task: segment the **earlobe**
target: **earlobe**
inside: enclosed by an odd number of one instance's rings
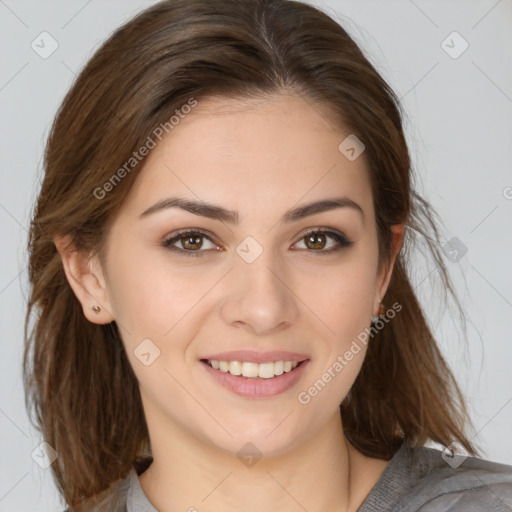
[[[74,244],[70,235],[54,237],[54,243],[60,256],[65,274],[69,284],[82,306],[85,317],[91,322],[97,324],[104,324],[112,322],[114,318],[111,312],[110,301],[108,291],[99,259],[96,255],[91,255],[77,249]]]

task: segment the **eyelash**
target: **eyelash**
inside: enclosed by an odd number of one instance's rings
[[[338,245],[332,248],[325,250],[303,249],[309,252],[318,253],[318,255],[323,255],[330,254],[341,251],[342,249],[350,247],[354,242],[350,240],[345,236],[339,233],[325,229],[319,228],[306,233],[297,241],[299,242],[311,235],[316,234],[314,235],[320,234],[327,235],[336,241]],[[184,230],[166,239],[162,243],[163,247],[171,251],[195,257],[202,255],[200,254],[208,251],[206,250],[187,250],[172,246],[172,244],[179,241],[184,235],[197,236],[203,237],[214,243],[207,234],[199,230]]]

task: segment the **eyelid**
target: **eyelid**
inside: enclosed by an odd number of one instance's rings
[[[324,226],[313,226],[313,227],[305,229],[301,234],[297,236],[297,241],[310,234],[315,233],[325,233],[329,234],[330,233],[337,234],[342,237],[349,241],[349,237],[341,230],[332,227]]]
[[[214,243],[221,245],[215,242],[216,238],[214,234],[207,229],[190,227],[192,228],[186,228],[178,230],[164,237],[164,242],[174,238],[187,234],[196,234],[201,235],[209,239]]]

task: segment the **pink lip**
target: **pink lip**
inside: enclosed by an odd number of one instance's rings
[[[308,355],[283,351],[278,351],[260,352],[244,350],[240,350],[238,351],[232,351],[214,354],[203,357],[201,359],[206,360],[229,361],[252,362],[261,364],[262,363],[280,361],[295,361],[299,362],[310,358]]]
[[[231,375],[229,372],[223,372],[212,368],[208,363],[201,361],[200,363],[211,376],[226,389],[242,397],[255,399],[260,398],[270,398],[286,391],[292,387],[298,382],[306,368],[309,364],[311,360],[306,360],[298,365],[295,369],[269,379],[257,379]]]

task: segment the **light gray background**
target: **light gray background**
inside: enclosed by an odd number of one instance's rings
[[[359,43],[402,100],[408,119],[405,126],[415,166],[422,177],[423,192],[437,210],[446,225],[445,242],[456,236],[469,250],[457,264],[446,260],[470,320],[468,340],[461,339],[456,327],[430,296],[436,272],[428,261],[420,263],[413,281],[449,360],[469,401],[480,444],[485,449],[485,458],[512,465],[511,427],[512,423],[512,339],[509,322],[512,310],[512,0],[411,1],[330,0],[316,3],[338,19]],[[0,402],[0,511],[57,511],[63,509],[48,469],[41,469],[30,456],[41,440],[29,424],[24,407],[21,374],[22,330],[27,292],[25,241],[29,216],[39,183],[43,146],[52,119],[75,74],[112,30],[153,1],[106,1],[94,0],[28,1],[0,0],[0,33],[1,43],[0,82],[1,134],[0,231],[1,241],[0,308],[2,344]],[[51,56],[44,60],[30,46],[43,30],[49,32],[60,46]],[[440,43],[455,30],[469,43],[469,48],[455,60],[446,53]],[[464,356],[464,344],[469,346],[468,362]],[[461,45],[447,41],[457,50]]]

